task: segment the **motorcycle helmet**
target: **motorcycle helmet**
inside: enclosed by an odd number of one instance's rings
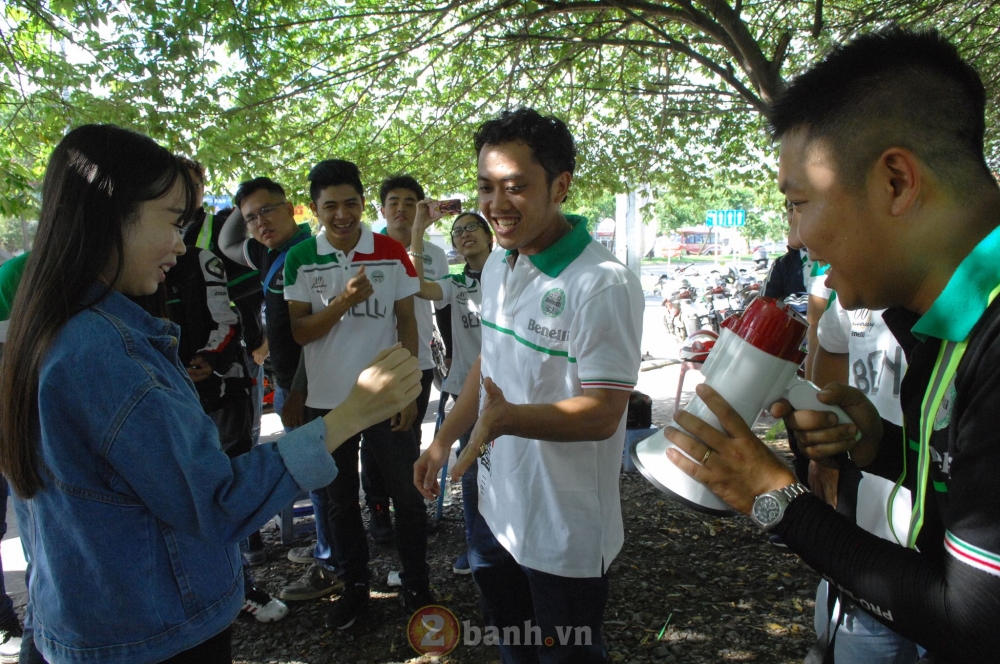
[[[718,334],[711,330],[700,329],[688,337],[679,352],[680,359],[683,361],[698,362],[704,362],[718,339]]]

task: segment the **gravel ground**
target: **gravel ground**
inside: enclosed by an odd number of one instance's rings
[[[654,489],[637,473],[621,473],[621,491],[626,535],[624,548],[611,568],[611,591],[603,633],[613,662],[677,662],[696,663],[735,662],[786,663],[801,662],[815,636],[812,628],[813,598],[818,576],[793,555],[773,546],[747,517],[719,519],[684,509]],[[340,662],[362,664],[433,661],[478,664],[500,662],[496,647],[459,645],[452,653],[438,659],[419,657],[406,641],[406,625],[409,617],[395,591],[386,584],[389,571],[400,568],[394,548],[375,547],[372,543],[373,599],[367,620],[344,633],[331,633],[325,626],[325,614],[336,597],[290,604],[290,615],[274,625],[239,619],[234,628],[235,660],[252,664]],[[434,529],[428,540],[432,588],[438,600],[461,620],[481,627],[475,586],[470,577],[453,575],[451,565],[464,547],[459,489],[437,523],[428,504]],[[260,586],[273,593],[302,573],[306,566],[289,562],[274,526],[263,530],[270,555],[269,563],[254,570]],[[654,422],[661,425],[669,418],[661,399],[654,413]],[[769,444],[787,456],[786,441],[780,436]],[[756,427],[762,436],[773,423],[767,420]]]

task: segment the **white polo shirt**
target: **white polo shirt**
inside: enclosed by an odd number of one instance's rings
[[[323,337],[304,346],[305,363],[309,385],[306,405],[312,408],[329,409],[336,407],[347,397],[361,372],[369,365],[379,351],[394,344],[397,339],[394,303],[419,291],[419,285],[414,268],[401,244],[387,236],[373,233],[366,225],[361,224],[361,237],[353,250],[346,254],[334,248],[323,233],[301,242],[289,250],[284,267],[284,291],[286,300],[311,303],[313,313],[323,309],[346,288],[347,283],[363,265],[375,292],[365,301],[354,306]]]
[[[459,394],[472,367],[481,350],[482,333],[481,320],[482,290],[478,280],[468,278],[463,274],[445,276],[437,281],[443,292],[443,299],[434,303],[440,310],[451,305],[452,353],[452,363],[447,377],[442,386],[442,391],[455,395]]]
[[[638,375],[644,301],[639,279],[604,247],[590,238],[584,218],[566,216],[574,226],[571,232],[537,256],[518,256],[494,251],[483,270],[482,340],[481,363],[483,377],[491,377],[511,404],[547,404],[582,395],[585,388],[632,390]],[[503,436],[479,460],[479,509],[495,536],[519,564],[551,574],[580,578],[601,576],[620,551],[624,536],[618,485],[626,421],[624,411],[614,434],[605,440],[564,443]]]

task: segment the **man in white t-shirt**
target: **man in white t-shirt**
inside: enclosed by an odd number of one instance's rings
[[[341,403],[350,392],[350,384],[378,352],[399,342],[416,356],[417,338],[412,296],[420,289],[417,277],[402,245],[386,236],[373,233],[361,220],[364,209],[363,187],[356,165],[342,160],[326,160],[314,166],[309,175],[311,203],[324,231],[292,248],[286,257],[284,286],[294,338],[302,345],[309,386],[306,404],[306,420],[315,419]],[[341,598],[332,606],[327,623],[332,630],[347,629],[366,610],[369,598],[369,556],[359,504],[359,445],[369,447],[380,469],[388,494],[396,505],[396,542],[403,569],[401,575],[405,603],[412,611],[433,602],[430,592],[426,558],[427,518],[423,500],[409,480],[409,471],[419,452],[412,430],[417,406],[412,402],[404,411],[346,441],[333,455],[339,471],[333,483],[312,495],[316,513],[318,548],[321,536],[332,547],[344,588]]]
[[[488,623],[500,630],[503,662],[605,662],[606,656],[601,630],[608,593],[607,570],[622,546],[624,536],[618,487],[628,397],[638,375],[644,301],[638,278],[589,235],[585,220],[561,213],[575,166],[575,144],[563,121],[521,108],[484,123],[477,132],[479,206],[503,250],[491,253],[483,271],[482,350],[449,417],[414,469],[414,482],[427,498],[438,493],[437,475],[454,441],[475,423],[469,444],[452,471],[457,478],[478,458],[479,514],[473,527],[470,561]]]
[[[897,425],[903,425],[899,396],[907,362],[901,346],[882,319],[882,312],[867,309],[845,310],[834,292],[829,304],[818,325],[818,343],[813,368],[815,381],[821,386],[834,382],[848,383],[865,394],[885,420]],[[812,460],[810,464],[810,484],[813,490],[867,531],[896,543],[906,543],[911,505],[910,492],[901,486],[893,497],[894,483],[848,464],[841,470],[825,467]],[[822,579],[817,590],[815,626],[818,634],[827,637],[819,642],[818,647],[833,648],[836,664],[912,664],[918,660],[916,644],[891,630],[845,597],[830,596],[828,582]],[[892,518],[887,510],[892,495]]]
[[[412,261],[422,261],[425,278],[435,280],[448,275],[448,261],[444,249],[428,241],[418,255],[410,251],[410,247],[417,202],[425,198],[423,187],[410,175],[395,175],[383,181],[380,187],[381,214],[388,223],[384,233],[407,249]],[[367,446],[361,449],[361,481],[370,515],[369,531],[375,543],[390,543],[394,537],[389,509],[389,499],[380,473]],[[416,401],[417,414],[412,427],[418,445],[422,437],[421,427],[426,413],[434,377],[434,362],[430,345],[434,329],[432,302],[414,299],[414,310],[417,325],[419,366],[422,372],[421,392]]]

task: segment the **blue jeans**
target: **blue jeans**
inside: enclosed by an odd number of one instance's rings
[[[899,635],[857,606],[850,606],[837,630],[834,646],[834,658],[837,664],[915,664],[919,659],[923,651],[911,641]],[[818,634],[822,634],[827,628],[827,601],[828,581],[822,580],[817,589],[815,626]],[[839,605],[834,612],[841,610]]]
[[[473,577],[480,591],[482,608],[487,625],[496,626],[501,634],[500,654],[503,664],[583,664],[608,661],[601,630],[609,588],[608,575],[591,578],[572,578],[550,574],[519,565],[506,549],[497,541],[481,514],[477,514],[473,528],[469,559]],[[504,628],[518,629],[520,645],[516,645],[505,638]],[[529,645],[524,642],[532,636],[526,629],[527,621],[540,629],[540,639],[534,638]],[[550,637],[554,646],[541,645]]]
[[[321,550],[330,550],[339,576],[347,585],[367,583],[371,576],[368,566],[369,554],[359,501],[360,481],[358,470],[360,446],[368,446],[372,452],[396,511],[396,546],[402,565],[400,577],[404,587],[411,590],[427,589],[429,577],[429,568],[426,561],[427,539],[427,515],[423,499],[413,484],[413,466],[419,451],[412,431],[393,432],[387,420],[370,427],[342,444],[333,454],[338,470],[337,478],[328,486],[310,494],[316,511],[317,537],[316,554],[317,560]],[[306,408],[306,421],[324,415],[325,411]]]
[[[23,626],[23,633],[19,658],[19,664],[48,664],[34,644],[32,621],[32,605],[29,592],[29,597],[25,607],[25,612]],[[20,529],[21,518],[19,514],[19,530],[22,534],[21,537],[22,547],[26,562],[25,579],[25,586],[30,588],[30,576],[32,568],[28,547],[26,545],[24,531]],[[18,499],[14,498],[16,509],[25,507]],[[4,513],[4,532],[6,532],[6,509]],[[4,491],[4,501],[6,502],[7,495]]]
[[[276,386],[273,393],[274,396],[273,401],[273,408],[275,412],[280,417],[286,400],[290,390]],[[288,427],[283,427],[286,433],[291,431],[292,429]]]

